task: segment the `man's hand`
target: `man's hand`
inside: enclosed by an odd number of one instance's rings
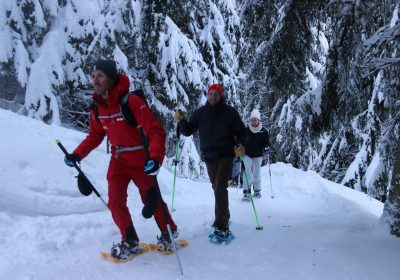
[[[237,144],[234,148],[235,155],[238,157],[243,157],[245,154],[245,147],[241,144]]]
[[[156,161],[152,159],[150,159],[146,161],[144,167],[144,171],[147,175],[152,176],[156,176],[158,174],[161,164]]]
[[[188,117],[186,112],[183,111],[179,109],[180,110],[176,110],[174,114],[174,121],[179,122],[183,120],[187,120]]]
[[[78,162],[80,162],[81,159],[80,159],[78,155],[71,153],[73,154],[69,154],[65,156],[64,161],[66,165],[70,167],[74,167],[74,164]]]

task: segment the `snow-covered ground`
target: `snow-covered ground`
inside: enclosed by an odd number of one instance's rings
[[[241,189],[230,189],[231,229],[237,238],[228,245],[216,245],[209,242],[207,238],[214,213],[214,203],[210,183],[198,182],[177,178],[174,218],[180,229],[180,237],[188,241],[191,245],[179,252],[184,273],[181,277],[175,256],[162,256],[151,252],[125,264],[114,264],[101,259],[99,252],[109,249],[113,242],[119,241],[120,237],[108,211],[96,196],[82,197],[76,187],[75,170],[64,165],[62,152],[54,142],[57,138],[71,151],[84,137],[83,133],[56,126],[49,126],[35,120],[19,116],[9,111],[0,110],[0,159],[0,280],[52,279],[124,279],[214,279],[327,280],[374,279],[397,280],[400,276],[400,239],[390,235],[379,221],[383,205],[361,193],[323,179],[313,172],[304,172],[281,163],[271,165],[274,199],[271,198],[268,169],[263,167],[262,199],[254,200],[260,223],[265,229],[261,231],[255,230],[256,222],[251,203],[241,202]],[[82,162],[82,168],[91,179],[103,198],[107,200],[105,175],[109,159],[103,144]],[[129,194],[129,205],[137,231],[142,242],[154,242],[159,233],[153,219],[146,220],[140,216],[142,206],[136,188],[132,184]],[[167,203],[171,204],[173,175],[163,167],[158,178],[163,196]]]

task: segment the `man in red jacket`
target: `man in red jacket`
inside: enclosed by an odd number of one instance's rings
[[[136,252],[139,248],[138,244],[139,240],[134,227],[127,205],[127,193],[128,185],[131,179],[138,188],[142,200],[144,204],[143,213],[150,212],[147,218],[153,215],[162,234],[158,237],[158,244],[164,248],[172,250],[171,242],[167,230],[167,224],[162,215],[161,203],[164,204],[169,224],[174,238],[177,238],[177,227],[172,219],[167,207],[164,202],[159,199],[151,176],[155,176],[158,172],[165,155],[165,143],[166,133],[152,113],[145,101],[140,97],[133,94],[128,97],[128,105],[138,125],[142,126],[148,139],[148,146],[151,159],[147,161],[143,144],[137,127],[128,124],[123,118],[120,107],[120,100],[129,90],[130,83],[128,77],[124,74],[117,72],[116,65],[113,60],[99,60],[95,64],[91,74],[92,82],[94,88],[93,99],[96,109],[90,111],[89,134],[73,152],[65,157],[65,163],[69,166],[73,166],[74,162],[79,162],[84,158],[103,141],[104,137],[107,136],[111,145],[111,158],[107,174],[108,186],[108,206],[112,214],[113,219],[122,234],[122,241],[111,248],[112,256],[123,259]]]

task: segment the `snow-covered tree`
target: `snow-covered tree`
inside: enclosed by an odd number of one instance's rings
[[[246,122],[251,110],[257,108],[261,111],[263,124],[269,131],[274,148],[273,157],[277,160],[291,163],[298,168],[315,170],[324,177],[362,191],[379,200],[386,201],[384,217],[393,227],[400,211],[397,201],[390,195],[398,193],[393,169],[398,142],[400,75],[400,45],[399,0],[370,1],[228,0],[156,0],[85,0],[2,0],[0,5],[0,85],[8,89],[0,92],[0,101],[21,100],[21,92],[25,91],[23,105],[19,113],[54,124],[67,123],[81,129],[87,127],[88,116],[87,107],[91,101],[90,71],[94,61],[100,58],[111,58],[116,60],[119,69],[130,77],[132,89],[143,87],[149,104],[168,132],[167,149],[167,167],[172,168],[175,156],[176,126],[171,117],[175,109],[184,109],[190,114],[205,103],[205,95],[208,85],[217,82],[224,85],[227,102],[237,108]],[[178,174],[190,178],[198,178],[205,175],[205,169],[198,152],[198,137],[194,136],[178,140],[179,154]]]

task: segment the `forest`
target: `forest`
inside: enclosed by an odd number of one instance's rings
[[[88,108],[91,92],[90,74],[93,63],[100,58],[110,58],[116,60],[119,70],[130,76],[132,89],[142,88],[153,111],[168,131],[168,165],[173,161],[175,128],[172,116],[176,109],[186,110],[189,114],[204,103],[206,90],[211,83],[221,83],[224,87],[227,102],[237,108],[246,124],[253,108],[261,110],[263,124],[269,131],[273,149],[273,161],[289,163],[302,170],[313,170],[325,178],[363,192],[385,204],[382,220],[389,224],[393,234],[400,236],[400,149],[398,142],[400,127],[400,41],[399,0],[325,0],[235,0],[129,0],[16,0],[0,1],[0,107],[54,125],[62,125],[85,131],[88,123]],[[197,154],[198,138],[180,138],[181,154],[179,172],[181,176],[194,179],[205,175],[204,165]]]

